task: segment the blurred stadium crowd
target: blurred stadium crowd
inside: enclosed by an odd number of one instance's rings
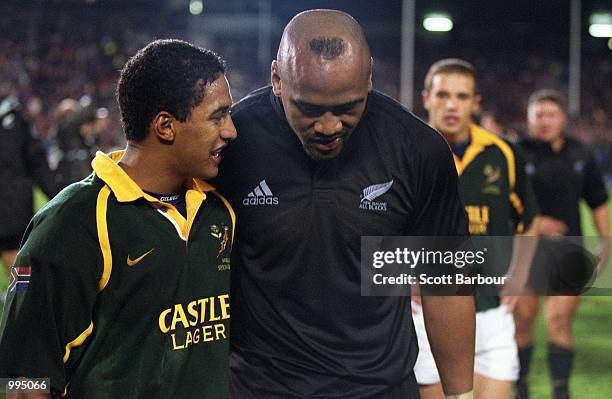
[[[76,181],[88,170],[89,159],[98,148],[106,151],[123,146],[123,137],[114,98],[114,90],[118,73],[127,57],[154,38],[176,37],[194,41],[188,31],[188,13],[167,11],[164,18],[155,18],[159,10],[142,4],[114,2],[106,4],[103,12],[89,4],[73,2],[67,7],[55,2],[26,5],[10,2],[0,7],[0,98],[12,95],[18,99],[35,135],[48,145],[51,167],[57,169],[63,159],[82,160],[87,167],[66,179]],[[497,129],[511,135],[522,135],[525,130],[525,105],[529,93],[538,88],[551,87],[567,92],[568,78],[567,61],[554,51],[534,50],[527,47],[500,51],[492,47],[484,51],[478,46],[463,46],[444,56],[457,56],[471,61],[478,68],[483,116],[494,117],[500,125]],[[612,59],[608,54],[583,60],[581,90],[581,115],[570,122],[569,133],[592,145],[606,177],[608,185],[612,185]],[[228,60],[230,80],[235,101],[268,81],[269,73],[244,54],[253,49],[252,43],[229,39],[200,44],[213,49]],[[387,40],[381,35],[369,39],[375,58],[374,86],[394,98],[399,98],[400,69],[397,44],[399,39]],[[438,46],[417,46],[415,61],[415,113],[423,118],[424,113],[419,96],[427,66],[440,57]]]

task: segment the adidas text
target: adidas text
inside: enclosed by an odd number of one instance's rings
[[[270,188],[267,184],[265,180],[262,180],[243,200],[242,202],[243,206],[249,206],[272,205],[278,205],[279,201],[278,197],[274,196]]]
[[[278,205],[279,202],[278,197],[248,197],[243,199],[243,205],[245,206],[266,205]]]

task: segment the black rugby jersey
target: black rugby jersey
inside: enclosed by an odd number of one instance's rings
[[[531,176],[536,197],[542,214],[556,218],[566,223],[568,227],[567,236],[582,236],[579,208],[579,202],[581,198],[585,199],[590,208],[594,209],[602,205],[608,200],[608,196],[601,172],[592,153],[585,145],[570,137],[566,137],[561,151],[554,152],[548,143],[534,140],[525,140],[520,143],[528,156],[528,162],[526,166],[526,173]]]
[[[289,127],[280,101],[269,88],[258,89],[234,107],[232,117],[239,133],[238,138],[224,153],[224,160],[216,183],[234,206],[239,220],[232,278],[232,329],[230,365],[230,390],[235,398],[417,398],[417,388],[412,370],[418,352],[412,322],[409,297],[362,297],[360,289],[360,237],[391,235],[467,235],[467,220],[459,196],[457,175],[450,150],[441,136],[393,100],[375,91],[369,94],[364,115],[339,156],[332,160],[317,162],[308,157],[295,133]],[[373,198],[367,194],[377,184],[383,193]]]

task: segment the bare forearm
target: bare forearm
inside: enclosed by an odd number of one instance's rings
[[[475,322],[475,309],[473,297],[469,296],[422,296],[423,313],[428,337],[433,355],[436,362],[445,394],[459,394],[472,390],[473,380]]]
[[[606,203],[592,210],[593,221],[597,229],[598,233],[601,237],[607,238],[609,234],[609,223],[608,208],[608,204]]]
[[[538,241],[538,221],[536,217],[527,230],[523,234],[515,236],[513,240],[513,253],[512,258],[508,272],[508,276],[511,276],[511,291],[506,291],[503,295],[519,295],[526,284],[537,247]]]

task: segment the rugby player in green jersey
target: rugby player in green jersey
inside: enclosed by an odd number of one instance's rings
[[[237,135],[229,113],[232,102],[223,60],[212,52],[178,40],[158,40],[147,45],[125,64],[118,84],[117,97],[127,143],[125,151],[108,154],[98,153],[92,164],[94,172],[89,177],[64,189],[32,219],[12,271],[0,335],[0,378],[50,378],[51,395],[78,398],[227,398],[228,382],[230,255],[236,218],[228,202],[204,180],[217,176],[221,150]]]
[[[444,59],[433,64],[428,71],[423,92],[423,104],[429,115],[429,124],[444,136],[452,149],[461,185],[461,194],[469,219],[469,227],[471,235],[512,236],[517,232],[515,226],[522,224],[527,230],[526,234],[533,235],[537,208],[532,188],[524,172],[524,159],[510,143],[472,123],[472,115],[478,110],[480,99],[476,87],[476,75],[474,67],[466,61],[455,59]],[[512,382],[517,380],[519,366],[514,333],[515,329],[512,311],[518,297],[505,297],[503,303],[498,296],[476,296],[476,347],[474,385],[474,397],[484,399],[510,399],[512,391]],[[415,323],[420,351],[414,370],[424,399],[441,397],[440,381],[429,345],[419,305],[415,304]],[[535,248],[535,240],[521,240],[513,266],[512,272],[518,271],[517,265],[530,264]],[[525,283],[527,276],[524,266],[519,274]]]

